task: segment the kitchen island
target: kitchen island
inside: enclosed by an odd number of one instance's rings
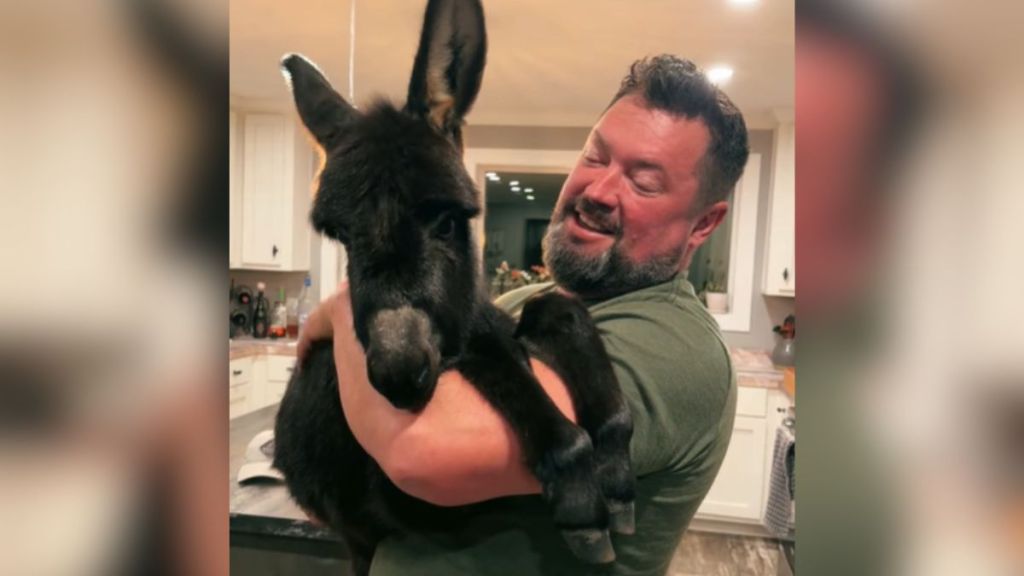
[[[314,525],[294,502],[281,481],[255,480],[242,486],[237,483],[238,469],[244,464],[247,445],[260,431],[272,429],[279,404],[275,404],[234,419],[230,421],[229,476],[230,544],[234,548],[245,548],[333,558],[348,558],[347,549],[339,536],[328,529]]]

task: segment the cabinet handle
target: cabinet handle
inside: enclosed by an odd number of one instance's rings
[[[788,267],[786,268],[784,268],[782,275],[784,281],[788,281],[789,276]]]
[[[235,376],[238,376],[242,374],[242,370],[232,370],[232,374]]]
[[[275,243],[272,247],[272,256],[275,258],[279,250]]]

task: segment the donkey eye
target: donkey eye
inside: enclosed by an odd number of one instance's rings
[[[449,215],[446,215],[439,220],[435,226],[435,236],[443,240],[449,240],[453,237],[455,230],[455,222],[453,217]]]

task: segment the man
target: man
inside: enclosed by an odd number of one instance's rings
[[[460,533],[414,533],[384,540],[375,554],[372,574],[663,574],[678,542],[717,473],[731,436],[736,396],[732,366],[714,320],[701,305],[683,274],[695,250],[710,236],[728,211],[727,198],[747,163],[747,132],[739,110],[689,62],[667,55],[635,62],[612,102],[590,134],[584,150],[561,191],[545,243],[545,260],[559,288],[578,294],[588,303],[634,417],[632,456],[637,477],[636,535],[613,537],[617,562],[601,569],[582,565],[570,554],[537,494],[540,486],[523,464],[520,447],[509,426],[458,372],[443,374],[431,402],[419,415],[393,408],[367,381],[363,351],[353,335],[347,286],[311,316],[300,350],[313,339],[334,336],[343,411],[359,441],[402,490],[438,505],[484,504]],[[575,418],[569,394],[557,374],[534,360],[535,373],[547,393],[569,418]],[[529,296],[555,287],[551,284],[523,288],[500,298],[498,304],[515,313]]]

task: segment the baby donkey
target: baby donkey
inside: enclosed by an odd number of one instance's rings
[[[469,220],[481,213],[477,190],[463,166],[461,126],[478,93],[485,63],[486,41],[483,12],[478,0],[429,0],[404,108],[380,100],[361,112],[349,105],[310,62],[292,54],[282,62],[300,116],[327,156],[310,219],[314,228],[346,245],[355,334],[366,352],[367,372],[373,386],[396,407],[418,412],[430,401],[439,375],[450,368],[459,371],[510,424],[523,448],[526,464],[542,485],[542,495],[573,554],[587,563],[605,563],[615,560],[609,532],[633,533],[634,480],[629,455],[632,423],[608,357],[586,308],[574,297],[552,292],[529,301],[518,323],[489,302]],[[351,549],[356,574],[367,574],[377,542],[392,532],[455,526],[473,507],[442,508],[414,498],[399,490],[354,438],[342,412],[331,342],[316,343],[288,386],[277,417],[275,466],[284,473],[289,491],[299,504],[340,532]],[[543,390],[529,367],[531,354],[551,366],[571,392],[579,426],[566,419]]]

